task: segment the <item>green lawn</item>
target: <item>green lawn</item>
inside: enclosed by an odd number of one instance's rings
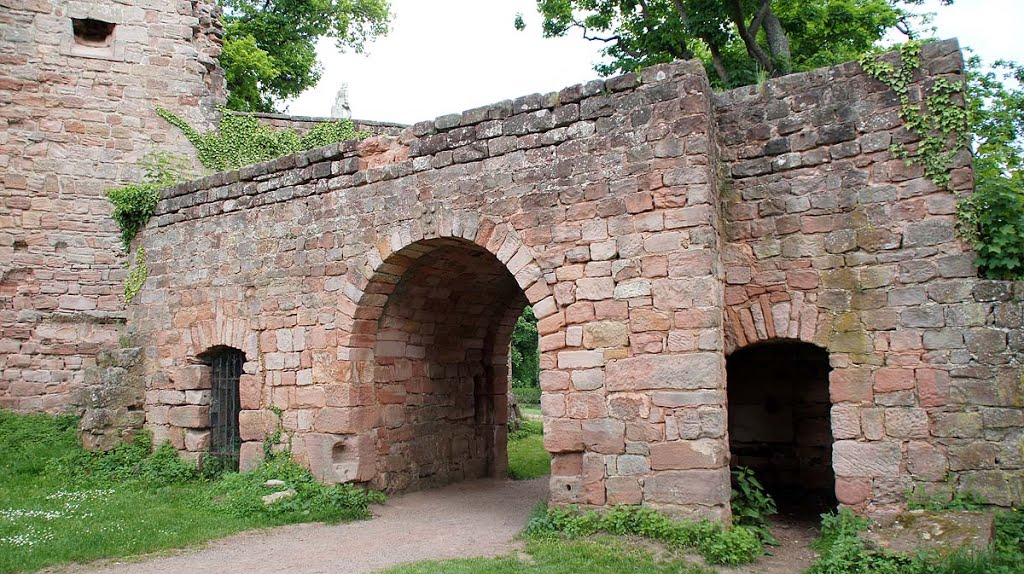
[[[655,557],[648,551],[635,543],[616,538],[607,537],[593,540],[529,540],[526,545],[527,557],[506,556],[491,559],[481,558],[422,562],[386,570],[382,574],[617,574],[714,574],[711,570],[699,567],[680,559]]]
[[[543,434],[541,422],[526,420],[521,423],[521,430],[510,434],[508,446],[508,476],[516,480],[526,480],[544,476],[550,473],[550,454],[543,448]]]
[[[351,489],[322,486],[294,464],[277,460],[245,476],[233,473],[211,479],[199,476],[195,468],[180,462],[173,450],[161,449],[151,456],[145,440],[104,456],[84,452],[77,444],[75,418],[14,414],[0,411],[0,573],[29,571],[70,562],[84,562],[101,558],[127,556],[192,545],[243,530],[296,522],[362,517],[374,496]],[[281,478],[300,493],[294,498],[266,509],[259,498],[272,490],[262,485],[270,475]]]

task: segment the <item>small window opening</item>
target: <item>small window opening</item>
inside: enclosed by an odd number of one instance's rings
[[[210,455],[221,460],[226,467],[237,469],[241,442],[239,428],[240,398],[239,393],[239,384],[245,356],[242,351],[228,347],[215,347],[200,355],[200,359],[207,363],[211,369],[210,438]]]
[[[91,47],[107,47],[111,45],[115,24],[89,18],[82,19],[72,19],[73,30],[75,43],[79,45]]]

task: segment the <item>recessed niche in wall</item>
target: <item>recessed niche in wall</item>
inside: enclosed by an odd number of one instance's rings
[[[74,55],[93,57],[109,58],[114,56],[115,41],[114,40],[116,24],[92,18],[71,18],[72,25],[73,39],[70,45],[70,52]]]

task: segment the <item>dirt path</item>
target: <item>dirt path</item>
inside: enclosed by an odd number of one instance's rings
[[[303,573],[362,574],[413,561],[507,554],[518,547],[515,537],[522,529],[532,508],[547,495],[547,477],[528,481],[486,480],[459,483],[443,488],[393,497],[386,505],[375,507],[373,520],[336,525],[304,524],[236,535],[213,542],[201,549],[130,563],[110,563],[97,567],[78,566],[61,573],[96,574]]]
[[[393,497],[386,505],[375,507],[373,520],[336,525],[304,524],[239,534],[212,542],[204,548],[132,561],[115,561],[75,566],[54,571],[63,574],[185,574],[215,573],[222,574],[310,574],[325,573],[364,574],[401,564],[424,560],[496,556],[509,553],[521,547],[515,537],[521,531],[532,508],[547,495],[547,477],[528,481],[488,480],[464,482],[442,488]],[[806,569],[815,557],[807,545],[817,534],[815,521],[781,518],[773,521],[773,531],[782,545],[771,549],[772,554],[744,567],[716,569],[723,574],[796,574]]]
[[[722,574],[798,574],[809,568],[816,556],[809,546],[810,542],[819,535],[817,522],[812,519],[801,519],[782,516],[772,520],[772,532],[780,542],[780,546],[769,548],[770,556],[765,556],[751,564],[736,568],[720,568]]]

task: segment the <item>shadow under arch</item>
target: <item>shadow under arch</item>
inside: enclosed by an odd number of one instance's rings
[[[496,251],[464,238],[446,237],[415,240],[382,258],[367,281],[352,312],[350,336],[340,343],[339,359],[347,360],[348,395],[365,408],[363,427],[373,460],[371,485],[389,492],[425,488],[472,478],[505,476],[507,464],[508,391],[510,376],[509,345],[517,317],[530,301],[520,273],[529,265],[536,266],[525,247]],[[538,270],[530,274],[545,290],[532,289],[535,298],[548,290]]]
[[[828,351],[820,346],[796,339],[777,338],[750,344],[727,355],[727,388],[731,467],[750,467],[771,495],[775,497],[782,513],[813,515],[835,507],[835,482],[832,466],[832,437],[830,417],[829,374],[831,370]]]

